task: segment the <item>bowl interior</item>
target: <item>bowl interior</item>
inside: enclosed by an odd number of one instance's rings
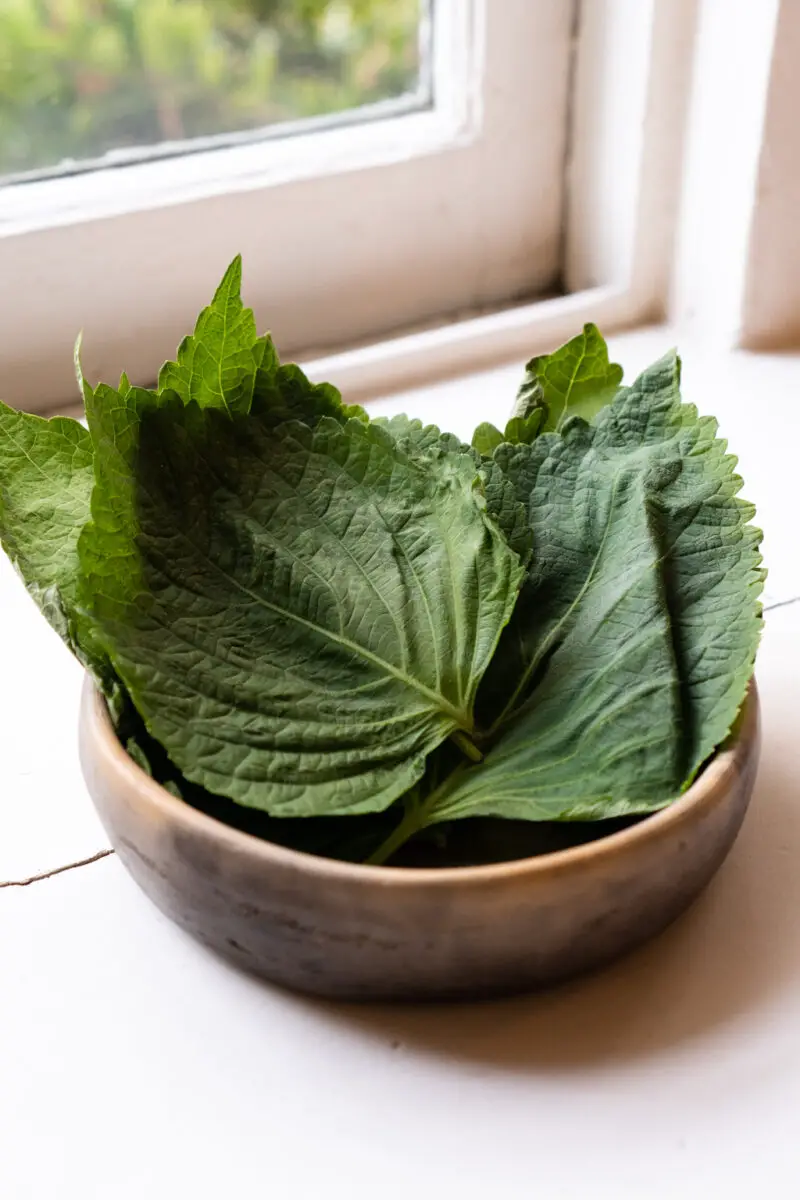
[[[407,843],[390,861],[390,867],[442,870],[448,868],[483,867],[565,854],[643,827],[658,823],[703,800],[733,768],[737,742],[753,735],[757,704],[753,684],[737,725],[726,745],[707,765],[685,795],[660,812],[607,820],[575,822],[535,822],[478,817],[432,827]],[[399,818],[396,810],[347,818],[276,818],[190,786],[182,791],[189,808],[250,839],[331,861],[360,865],[394,828]],[[141,773],[116,737],[103,699],[95,693],[90,708],[97,733],[103,738],[107,751],[126,772]],[[181,803],[155,784],[160,799],[168,803]]]

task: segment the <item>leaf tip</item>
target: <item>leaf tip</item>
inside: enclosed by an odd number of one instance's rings
[[[75,341],[73,355],[73,360],[75,375],[79,390],[84,401],[88,399],[92,394],[92,390],[90,386],[86,381],[83,374],[81,362],[81,354],[83,335],[83,329],[78,334]]]
[[[239,252],[231,262],[226,270],[215,294],[214,300],[225,298],[231,294],[240,295],[242,278],[242,256]]]

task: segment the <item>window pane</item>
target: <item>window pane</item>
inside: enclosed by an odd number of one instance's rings
[[[426,0],[0,0],[0,174],[8,176],[59,166],[72,170],[110,153],[125,158],[180,151],[190,139],[248,134],[289,121],[330,115],[405,96],[420,106],[429,101],[424,58]]]

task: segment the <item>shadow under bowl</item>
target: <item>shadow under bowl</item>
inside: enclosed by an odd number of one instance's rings
[[[487,996],[543,987],[604,964],[660,932],[694,900],[724,861],[741,827],[754,785],[760,747],[758,695],[752,683],[733,739],[711,761],[688,791],[669,807],[606,836],[532,857],[475,866],[439,867],[368,867],[307,854],[264,840],[219,821],[171,795],[133,762],[117,740],[102,697],[87,681],[83,695],[80,726],[81,763],[88,788],[114,849],[139,886],[165,913],[198,940],[249,971],[301,992],[350,999],[425,999]]]

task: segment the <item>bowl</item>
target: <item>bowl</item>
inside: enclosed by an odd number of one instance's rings
[[[102,698],[88,682],[83,693],[80,729],[81,762],[88,788],[115,851],[139,886],[161,910],[201,942],[247,970],[301,992],[351,999],[467,998],[540,988],[606,963],[661,931],[691,903],[719,868],[738,834],[752,793],[759,753],[759,707],[755,684],[751,686],[734,735],[681,798],[667,808],[623,830],[576,847],[508,862],[455,868],[366,867],[310,855],[275,845],[222,823],[172,796],[133,762],[117,740]]]

